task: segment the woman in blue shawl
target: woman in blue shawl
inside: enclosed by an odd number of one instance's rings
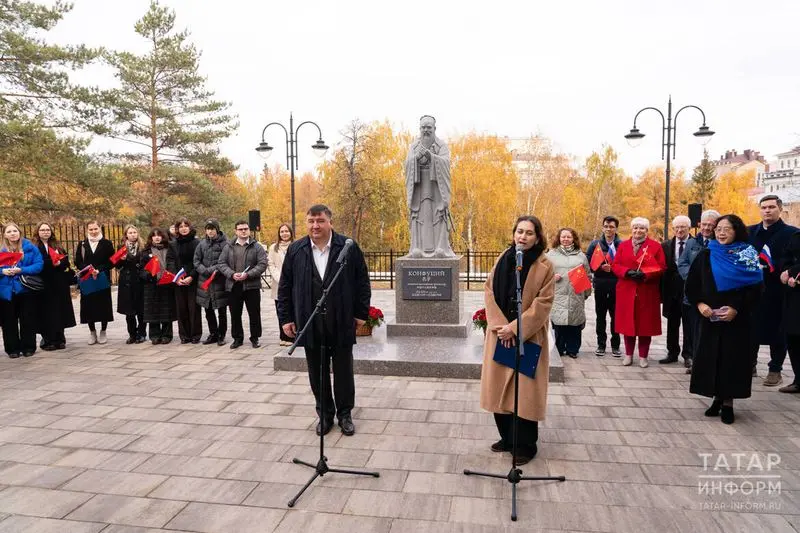
[[[706,416],[721,416],[723,423],[730,424],[734,422],[733,399],[751,397],[752,365],[748,349],[754,317],[763,286],[763,276],[759,266],[758,253],[748,242],[747,228],[739,217],[731,214],[719,217],[715,231],[716,240],[711,240],[707,249],[701,251],[691,266],[686,283],[685,293],[691,305],[695,305],[702,316],[700,325],[689,392],[713,398],[712,404],[705,412]]]

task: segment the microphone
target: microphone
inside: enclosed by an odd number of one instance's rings
[[[344,247],[341,250],[336,262],[340,264],[346,259],[349,253],[350,249],[354,244],[354,242],[351,238],[346,239]]]
[[[517,243],[516,248],[516,268],[520,270],[522,269],[523,261],[523,245]]]

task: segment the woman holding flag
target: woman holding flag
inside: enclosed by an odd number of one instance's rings
[[[617,277],[615,320],[616,331],[624,336],[625,354],[623,361],[623,366],[631,366],[638,336],[639,367],[646,368],[648,364],[649,349],[652,337],[661,334],[660,292],[659,280],[666,267],[664,254],[661,244],[647,236],[650,224],[646,218],[636,217],[631,222],[632,237],[619,245],[611,269]]]
[[[127,225],[124,230],[124,237],[121,246],[111,259],[119,273],[118,283],[117,312],[125,315],[128,334],[130,334],[125,344],[142,343],[146,338],[146,324],[144,320],[144,289],[140,274],[140,259],[143,252],[144,245],[137,227],[132,225]]]
[[[176,262],[175,294],[179,335],[181,344],[191,343],[196,344],[200,343],[202,332],[202,323],[201,310],[196,300],[197,292],[197,272],[194,265],[194,257],[199,241],[196,237],[196,231],[186,217],[180,219],[175,223],[176,231],[176,236],[169,245]]]
[[[559,355],[565,354],[574,359],[580,351],[582,331],[586,324],[585,302],[592,293],[591,284],[588,277],[590,267],[586,255],[581,251],[579,237],[573,228],[562,228],[558,232],[546,256],[554,266],[555,294],[551,312],[551,320],[554,330],[556,345]]]
[[[70,268],[69,258],[65,249],[61,247],[54,235],[52,226],[47,223],[40,223],[32,240],[33,244],[37,246],[43,259],[43,267],[40,275],[42,279],[44,287],[38,294],[38,306],[37,318],[38,330],[42,337],[40,348],[48,351],[66,348],[64,329],[76,326],[70,287],[74,279],[74,273]]]
[[[172,323],[176,318],[174,287],[174,268],[176,261],[170,248],[168,235],[161,228],[153,228],[148,235],[146,245],[139,262],[140,268],[140,275],[144,283],[144,320],[149,326],[149,334],[152,344],[168,344],[172,341],[173,333]]]
[[[709,241],[708,248],[701,251],[691,265],[686,283],[685,293],[691,305],[696,306],[701,316],[689,392],[713,398],[713,402],[704,414],[710,417],[720,416],[724,424],[734,423],[733,399],[751,397],[752,367],[750,351],[750,337],[763,287],[763,275],[759,265],[758,251],[748,243],[748,231],[742,220],[737,215],[723,215],[717,222],[715,230],[716,240]]]
[[[81,290],[80,309],[80,320],[82,324],[87,324],[90,332],[88,345],[107,343],[106,331],[108,322],[113,321],[113,313],[110,281],[111,259],[115,252],[114,246],[111,241],[103,237],[101,227],[97,219],[88,223],[86,227],[86,239],[79,242],[76,249],[75,258],[75,265],[79,270],[79,286]],[[101,330],[98,335],[96,329],[96,322],[101,322]]]
[[[36,296],[31,293],[24,280],[25,276],[36,276],[42,271],[43,259],[37,248],[28,240],[23,238],[19,226],[13,223],[6,223],[2,229],[2,247],[0,247],[0,316],[5,351],[10,358],[29,357],[36,352]]]

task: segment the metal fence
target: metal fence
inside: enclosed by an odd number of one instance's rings
[[[466,283],[467,289],[476,284],[483,284],[500,251],[475,251],[468,250],[455,252],[461,256],[460,267],[460,282]],[[395,277],[395,260],[406,255],[408,251],[397,251],[390,249],[386,251],[365,251],[364,254],[370,275],[370,279],[374,282],[388,282],[390,287],[394,289]],[[69,254],[70,260],[74,261],[74,253],[79,242],[85,238],[85,226],[81,224],[56,224],[52,226],[56,238]],[[116,247],[120,245],[124,237],[123,232],[125,224],[111,223],[102,225],[103,236],[111,241]],[[29,223],[21,225],[24,237],[31,238],[36,234],[37,224]],[[112,274],[112,281],[116,283],[116,270]],[[142,229],[142,237],[146,236],[146,231]]]

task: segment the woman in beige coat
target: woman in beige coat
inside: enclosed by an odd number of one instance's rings
[[[532,342],[541,346],[541,353],[534,379],[519,374],[518,439],[517,465],[525,464],[534,458],[537,452],[538,422],[545,417],[549,370],[547,327],[554,296],[554,268],[544,253],[545,246],[541,222],[534,216],[522,216],[516,222],[513,234],[514,244],[499,257],[485,284],[485,305],[488,324],[484,347],[484,358],[482,367],[480,404],[483,409],[493,412],[501,439],[490,447],[494,452],[511,451],[514,396],[514,369],[495,363],[493,356],[498,340],[508,348],[518,343],[517,334],[515,266],[515,245],[523,245],[523,266],[520,274],[523,281],[522,306],[522,336],[524,342]]]
[[[287,249],[294,239],[291,227],[287,224],[281,224],[278,229],[278,240],[267,248],[268,256],[268,268],[272,279],[271,288],[271,298],[275,300],[276,310],[277,312],[277,295],[279,282],[282,268]],[[287,336],[279,326],[280,336],[280,346],[289,346],[293,343],[293,339]]]

